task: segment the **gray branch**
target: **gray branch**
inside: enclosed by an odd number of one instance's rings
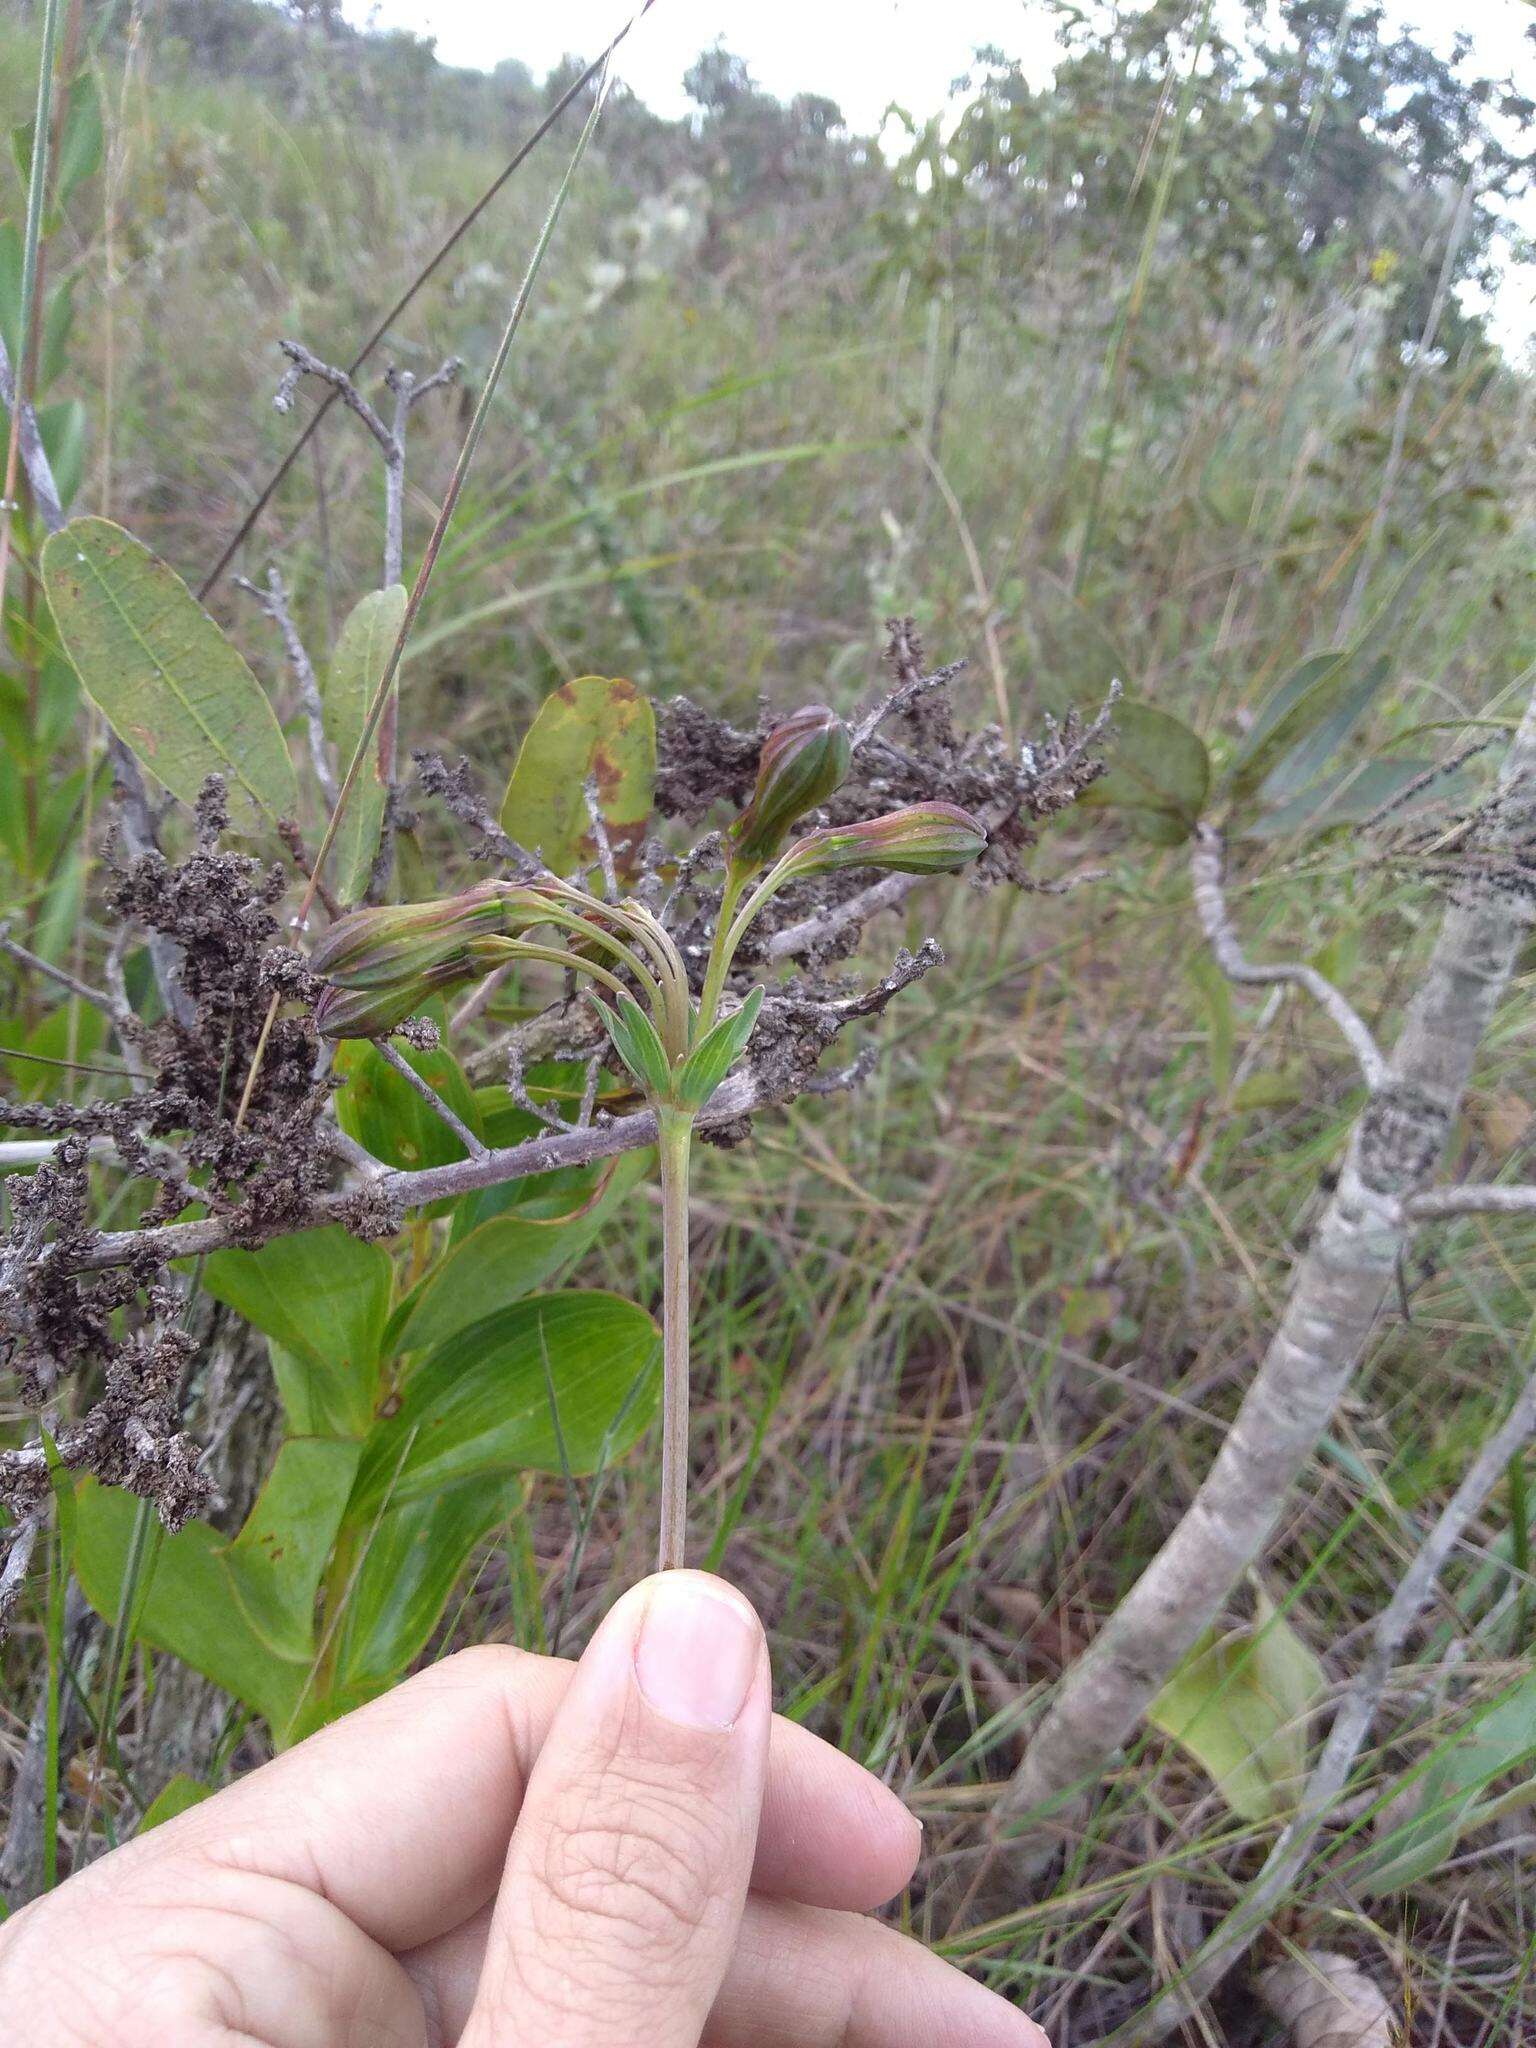
[[[486,1146],[463,1122],[437,1091],[386,1038],[376,1042],[376,1048],[383,1058],[429,1106],[444,1124],[464,1145],[472,1158],[483,1159],[489,1155]]]
[[[1324,1011],[1350,1046],[1368,1087],[1376,1089],[1385,1077],[1386,1063],[1368,1027],[1342,993],[1315,968],[1299,962],[1252,964],[1244,956],[1226,905],[1223,883],[1223,844],[1220,834],[1210,825],[1197,826],[1190,864],[1194,902],[1208,945],[1223,974],[1236,984],[1254,986],[1287,984],[1303,988]]]
[[[306,724],[311,759],[318,784],[327,806],[334,809],[339,791],[324,730],[322,697],[316,671],[291,615],[286,590],[278,567],[270,564],[264,589],[242,576],[233,579],[236,586],[251,595],[278,628],[298,686],[299,700]]]
[[[1002,1816],[1062,1819],[1079,1808],[1167,1679],[1209,1626],[1262,1550],[1366,1350],[1411,1231],[1408,1211],[1438,1163],[1471,1075],[1478,1047],[1513,973],[1536,909],[1530,890],[1500,885],[1472,869],[1449,904],[1390,1061],[1354,1130],[1337,1181],[1294,1279],[1282,1319],[1214,1461],[1185,1513],[1147,1568],[1067,1674],[1035,1733],[999,1811]],[[1477,822],[1479,850],[1518,858],[1536,828],[1536,701],[1533,697],[1510,744],[1495,793]]]
[[[1185,1967],[1177,1985],[1158,1999],[1146,2014],[1112,2037],[1116,2048],[1148,2048],[1188,2020],[1194,2006],[1210,1995],[1239,1957],[1263,1931],[1273,1911],[1290,1893],[1318,1832],[1336,1810],[1412,1626],[1433,1595],[1450,1556],[1515,1457],[1536,1433],[1536,1375],[1529,1377],[1503,1425],[1486,1442],[1428,1534],[1375,1625],[1370,1652],[1346,1690],[1322,1752],[1306,1784],[1296,1814],[1281,1833],[1257,1877]]]
[[[1405,1207],[1411,1220],[1422,1222],[1473,1214],[1509,1216],[1536,1214],[1536,1185],[1511,1183],[1500,1185],[1468,1185],[1429,1190],[1410,1198]]]

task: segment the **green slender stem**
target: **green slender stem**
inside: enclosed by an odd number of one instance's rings
[[[657,1108],[663,1217],[663,1350],[662,1489],[658,1569],[680,1569],[685,1562],[689,1433],[689,1163],[693,1117],[661,1104]]]
[[[547,891],[582,907],[568,914],[581,919],[581,926],[598,942],[623,959],[648,993],[658,983],[660,1006],[653,1012],[670,1056],[678,1059],[688,1050],[690,1011],[686,973],[668,932],[641,906],[595,904],[584,893],[561,883],[546,886]],[[598,917],[610,918],[637,939],[649,954],[657,970],[654,978],[641,968],[632,950],[603,929]]]
[[[493,948],[500,957],[510,961],[533,959],[554,964],[600,983],[615,993],[628,995],[629,991],[617,977],[597,964],[558,947],[548,947],[521,940],[491,938],[483,942],[488,952]],[[660,999],[654,984],[646,977],[643,985],[648,1001],[653,994]]]
[[[698,1031],[701,1038],[715,1023],[720,999],[733,956],[746,925],[734,916],[743,890],[755,870],[741,868],[733,862],[728,865],[700,1002]]]

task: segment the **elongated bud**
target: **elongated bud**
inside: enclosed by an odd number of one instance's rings
[[[799,818],[824,802],[844,781],[851,761],[851,742],[845,723],[827,706],[811,705],[800,709],[772,730],[763,743],[753,798],[731,829],[732,855],[742,863],[763,863],[775,857],[787,832]]]
[[[317,1026],[328,1038],[382,1037],[408,1019],[428,997],[470,981],[496,964],[500,956],[492,941],[542,922],[549,908],[537,889],[490,881],[454,897],[409,905],[359,909],[335,921],[318,944],[309,962],[314,972],[330,983],[315,1011]]]
[[[917,874],[957,871],[981,855],[988,843],[986,829],[970,814],[952,803],[933,802],[913,806],[849,826],[828,828],[807,835],[788,849],[782,863],[784,881],[866,865]]]

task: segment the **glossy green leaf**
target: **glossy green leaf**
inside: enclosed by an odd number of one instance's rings
[[[417,1351],[434,1348],[560,1276],[585,1251],[616,1206],[646,1172],[646,1156],[632,1152],[606,1165],[584,1197],[563,1213],[541,1217],[520,1209],[488,1218],[460,1239],[419,1288],[392,1333],[394,1349]]]
[[[425,1359],[405,1384],[397,1412],[377,1423],[366,1444],[351,1514],[369,1514],[385,1501],[396,1506],[476,1477],[488,1483],[525,1469],[560,1471],[563,1461],[575,1472],[590,1471],[603,1453],[605,1436],[621,1409],[628,1419],[613,1453],[627,1447],[648,1424],[654,1405],[661,1338],[651,1317],[634,1304],[608,1293],[571,1291],[524,1300],[464,1330]],[[551,1382],[558,1407],[558,1433],[550,1399]]]
[[[466,1157],[465,1146],[439,1115],[381,1055],[369,1041],[347,1041],[336,1047],[335,1070],[345,1081],[336,1099],[340,1126],[385,1165],[410,1169],[446,1164]],[[458,1063],[444,1045],[425,1051],[399,1046],[403,1058],[424,1077],[469,1129],[481,1136],[479,1113],[475,1097]],[[441,1014],[441,1005],[425,1004],[423,1015]]]
[[[213,1788],[202,1781],[185,1773],[177,1773],[167,1783],[143,1814],[136,1832],[140,1836],[196,1806],[212,1796]]]
[[[1412,1887],[1439,1869],[1451,1857],[1461,1837],[1489,1817],[1490,1793],[1497,1780],[1518,1772],[1529,1776],[1536,1763],[1536,1674],[1529,1674],[1472,1719],[1463,1732],[1442,1746],[1404,1787],[1411,1816],[1384,1833],[1367,1858],[1363,1872],[1351,1871],[1352,1880],[1359,1874],[1367,1894],[1378,1896]],[[1394,1799],[1387,1811],[1400,1810]]]
[[[363,732],[370,703],[384,672],[405,615],[407,592],[398,584],[368,593],[354,608],[339,634],[322,693],[323,726],[335,756],[338,780],[346,773]],[[339,826],[330,858],[329,878],[340,903],[349,906],[362,900],[379,846],[387,792],[378,770],[377,735],[369,757],[361,766]]]
[[[350,1710],[397,1680],[428,1641],[473,1548],[505,1518],[513,1502],[511,1485],[477,1478],[437,1493],[393,1506],[371,1519],[358,1536],[358,1561],[347,1594],[337,1648],[334,1689],[323,1704],[327,1719]]]
[[[203,1263],[203,1287],[272,1339],[279,1386],[292,1434],[362,1437],[372,1422],[382,1339],[388,1314],[393,1271],[389,1256],[380,1246],[358,1240],[336,1224],[271,1240],[257,1250],[218,1250]]]
[[[1260,1596],[1253,1625],[1215,1640],[1208,1638],[1184,1660],[1147,1712],[1149,1721],[1182,1746],[1206,1769],[1235,1813],[1250,1821],[1264,1820],[1285,1809],[1299,1790],[1306,1768],[1311,1717],[1327,1686],[1320,1662],[1270,1602]]]
[[[183,801],[192,803],[210,774],[226,778],[232,820],[245,831],[298,813],[294,771],[275,714],[246,663],[175,572],[126,531],[108,520],[87,516],[73,521],[47,541],[42,556],[44,581],[60,639],[86,690],[113,728],[157,780]]]
[[[587,779],[595,777],[598,801],[615,858],[621,870],[633,865],[650,815],[655,779],[655,722],[650,701],[628,680],[588,676],[562,684],[542,705],[523,742],[502,806],[501,825],[519,844],[538,852],[555,873],[565,874],[593,861],[597,852],[584,792]]]
[[[1085,791],[1080,801],[1093,807],[1114,808],[1137,835],[1163,845],[1179,844],[1191,835],[1204,809],[1210,785],[1210,761],[1203,741],[1181,720],[1149,704],[1126,700],[1114,707],[1114,740],[1108,754],[1109,771]]]
[[[673,1099],[686,1109],[701,1110],[737,1062],[751,1037],[764,997],[764,988],[756,985],[736,1012],[718,1021],[691,1052],[672,1083]]]
[[[358,1466],[359,1445],[313,1437],[285,1441],[247,1523],[233,1541],[200,1520],[161,1540],[138,1622],[142,1638],[186,1662],[262,1715],[279,1741],[284,1739],[310,1685],[315,1654],[314,1603]],[[86,1479],[80,1485],[75,1564],[85,1595],[105,1619],[115,1618],[137,1503],[126,1492]]]
[[[610,1004],[594,998],[611,1041],[627,1069],[646,1092],[656,1099],[666,1099],[672,1084],[671,1068],[663,1045],[649,1018],[632,997],[621,991]]]

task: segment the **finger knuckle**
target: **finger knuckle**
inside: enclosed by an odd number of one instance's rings
[[[682,1950],[708,1918],[718,1891],[713,1874],[718,1863],[716,1829],[675,1790],[662,1785],[628,1782],[619,1790],[609,1781],[572,1798],[545,1834],[542,1862],[543,1886],[554,1909],[569,1921],[620,1936],[659,1967]]]

